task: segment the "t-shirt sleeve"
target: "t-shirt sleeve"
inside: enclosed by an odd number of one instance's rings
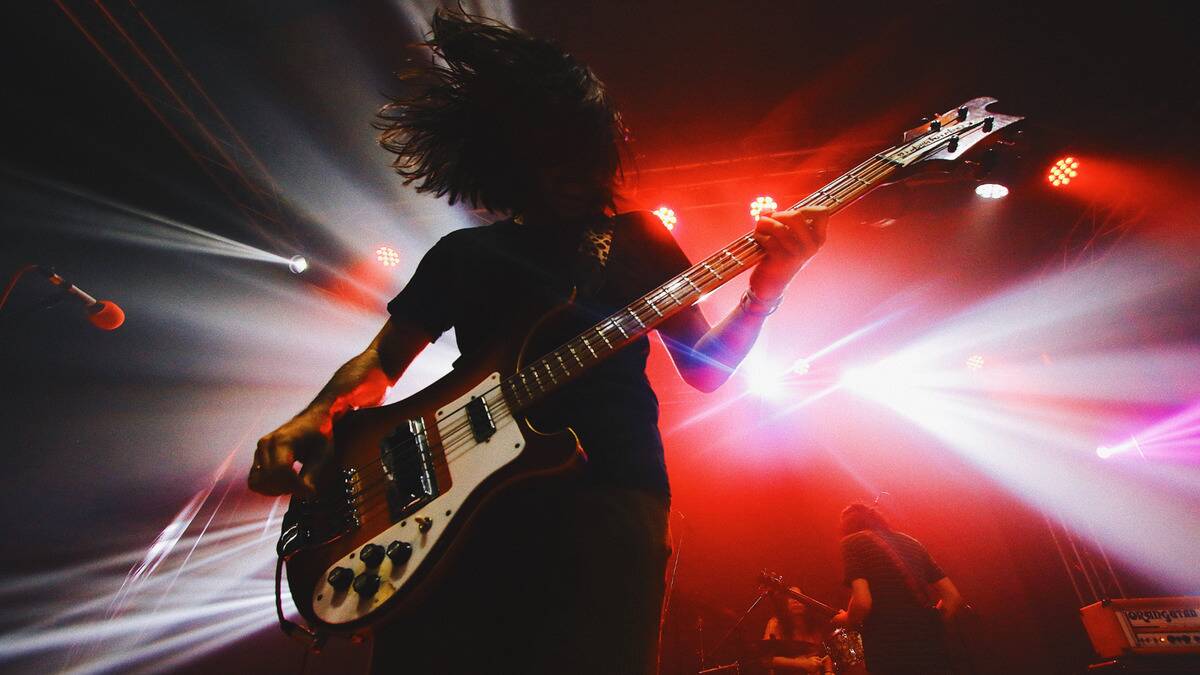
[[[454,254],[452,245],[444,236],[425,254],[408,283],[387,305],[388,314],[397,320],[418,326],[429,334],[431,342],[436,340],[439,336],[454,325],[451,307],[456,278],[454,271]]]
[[[844,576],[843,583],[849,587],[854,579],[867,578],[871,544],[866,537],[850,535],[841,540],[841,550],[844,569]]]
[[[924,581],[931,584],[946,576],[943,570],[922,545],[921,548],[921,567],[922,577]]]
[[[679,273],[690,268],[692,264],[671,233],[657,216],[648,211],[629,212],[626,217],[630,218],[634,236],[633,244],[639,248],[635,256],[639,263],[638,270],[643,276],[641,280],[645,290],[658,286]]]

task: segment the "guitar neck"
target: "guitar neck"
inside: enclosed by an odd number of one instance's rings
[[[831,617],[837,614],[840,610],[824,603],[812,597],[789,588],[781,589],[788,595],[798,601],[808,606],[818,610],[826,614]]]
[[[553,351],[530,363],[502,382],[501,387],[513,410],[519,410],[531,406],[593,366],[761,261],[765,252],[750,232],[649,292]],[[791,206],[789,210],[810,206],[824,206],[833,214],[882,184],[899,166],[886,156],[890,150],[878,154]]]

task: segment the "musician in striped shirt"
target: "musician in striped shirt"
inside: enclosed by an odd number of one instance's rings
[[[835,625],[861,629],[867,666],[873,675],[941,674],[953,672],[948,656],[943,626],[963,605],[963,600],[954,584],[919,541],[906,534],[893,530],[876,507],[855,503],[843,510],[841,517],[841,549],[845,572],[844,581],[852,589],[848,608],[834,617]]]

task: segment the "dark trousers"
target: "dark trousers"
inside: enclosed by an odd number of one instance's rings
[[[402,674],[562,673],[651,675],[655,670],[666,564],[670,552],[665,499],[639,491],[591,484],[575,478],[512,492],[480,521],[476,533],[452,569],[451,582],[428,603],[420,621],[379,628],[374,638],[372,673],[391,675]]]

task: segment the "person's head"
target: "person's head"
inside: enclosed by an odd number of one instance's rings
[[[627,132],[603,84],[588,67],[554,44],[492,20],[439,10],[432,20],[432,33],[425,44],[433,50],[433,65],[401,76],[406,90],[379,111],[380,144],[397,155],[392,166],[409,183],[416,182],[418,191],[448,196],[450,202],[465,201],[473,207],[514,214],[542,211],[572,218],[611,208]]]
[[[892,529],[887,521],[876,507],[857,502],[849,505],[841,513],[841,532],[843,536],[866,530],[888,531]]]

